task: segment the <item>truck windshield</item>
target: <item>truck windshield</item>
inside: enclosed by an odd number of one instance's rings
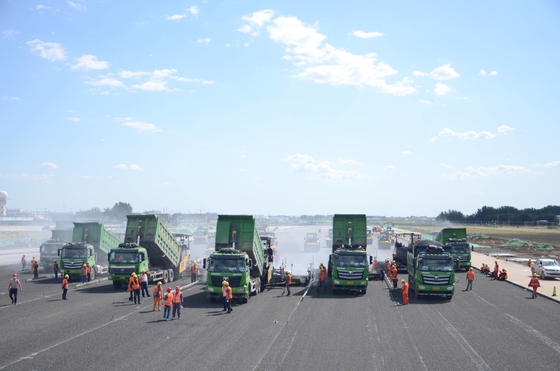
[[[139,254],[136,252],[132,252],[126,251],[124,252],[118,251],[114,252],[111,252],[111,257],[110,255],[109,263],[115,264],[122,263],[137,263],[139,259]]]
[[[469,245],[462,244],[460,245],[452,245],[452,252],[455,253],[469,253]]]
[[[418,269],[421,271],[454,271],[452,260],[451,258],[446,258],[424,257],[418,257]]]
[[[61,258],[84,259],[87,259],[87,249],[83,248],[63,248],[61,252]]]
[[[210,260],[208,268],[208,272],[245,272],[245,266],[244,259],[217,259],[215,258]]]
[[[367,266],[367,257],[364,255],[339,255],[335,260],[335,266],[340,267],[363,267]]]
[[[43,244],[42,246],[41,244],[40,251],[43,255],[44,254],[56,255],[58,252],[58,250],[61,246],[61,244]]]

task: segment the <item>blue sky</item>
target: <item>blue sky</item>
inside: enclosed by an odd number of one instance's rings
[[[434,215],[451,208],[469,214],[482,206],[541,207],[557,203],[560,180],[560,75],[560,7],[556,1],[432,1],[428,2],[334,1],[73,1],[1,1],[0,6],[0,120],[1,132],[0,189],[9,192],[8,208],[34,210],[75,210],[110,206],[119,201],[128,202],[139,212],[152,209],[233,214],[307,214],[362,213],[387,216]]]

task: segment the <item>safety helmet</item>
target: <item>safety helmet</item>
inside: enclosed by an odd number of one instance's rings
[[[223,286],[224,284],[224,286],[228,284],[228,282],[224,280],[222,283]]]
[[[23,254],[23,258],[24,257],[27,255]]]
[[[175,289],[175,291],[180,291],[180,287],[178,286],[176,286]]]
[[[57,262],[56,258],[55,260],[54,258],[53,262]]]
[[[86,267],[86,264],[84,262],[83,267]]]
[[[17,277],[17,273],[14,272],[13,275],[13,277]]]
[[[69,278],[69,275],[67,274],[63,277],[67,279]]]
[[[498,261],[496,258],[495,262],[497,263]]]
[[[132,272],[131,276],[133,277],[137,277],[136,273],[134,272]]]
[[[286,270],[285,272],[286,274],[290,274],[292,273],[288,270]]]
[[[537,273],[533,273],[533,276],[536,277],[539,275]]]
[[[404,283],[406,281],[403,279],[401,279],[401,282]]]
[[[162,282],[158,282],[157,285],[162,285]]]
[[[396,268],[395,265],[392,265],[391,268]]]
[[[143,269],[142,272],[143,273],[147,272]]]
[[[167,290],[169,293],[171,291],[171,287],[168,287]]]
[[[473,268],[472,267],[468,270],[473,271]]]
[[[229,282],[227,281],[225,281],[225,285],[228,286],[229,286]]]
[[[196,266],[197,264],[196,260],[193,264]]]
[[[35,259],[35,256],[33,256],[33,259]]]
[[[376,257],[374,260],[376,263],[378,261]]]

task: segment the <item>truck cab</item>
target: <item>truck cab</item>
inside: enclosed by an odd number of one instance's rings
[[[62,248],[58,250],[58,254],[60,257],[60,270],[62,274],[68,274],[71,280],[74,277],[80,277],[82,268],[84,264],[89,263],[92,268],[96,263],[97,257],[93,246],[82,242],[76,242],[74,243],[68,243],[62,246]],[[91,269],[91,274],[93,280],[95,276],[95,270]]]
[[[455,279],[453,258],[449,253],[445,252],[442,245],[436,241],[420,240],[418,243],[410,245],[408,251],[408,279],[410,287],[414,292],[415,297],[422,296],[438,296],[450,300],[454,294],[455,286]]]
[[[326,243],[326,247],[328,248],[332,248],[333,238],[333,230],[331,227],[328,231],[327,235],[325,239]]]
[[[471,266],[471,251],[470,246],[467,242],[466,238],[450,238],[447,242],[446,246],[449,246],[456,270],[462,270],[460,269],[468,270]]]

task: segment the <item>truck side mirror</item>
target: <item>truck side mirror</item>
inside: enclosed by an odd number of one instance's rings
[[[57,255],[60,256],[60,253],[61,249],[58,249],[58,251]]]
[[[253,263],[252,259],[249,259],[249,268],[252,269],[253,267]]]
[[[107,260],[110,261],[110,259],[111,253],[108,253],[107,256]]]
[[[206,269],[206,263],[207,261],[205,257],[203,260],[203,268]]]
[[[370,264],[374,263],[373,262],[373,258],[370,254],[369,259]]]

